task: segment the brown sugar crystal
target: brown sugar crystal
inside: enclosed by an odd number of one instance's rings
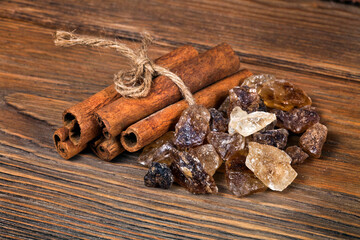
[[[261,144],[271,145],[280,149],[282,149],[286,147],[287,142],[289,134],[287,130],[283,128],[280,129],[268,130],[267,130],[260,132],[254,133],[252,136],[252,140]]]
[[[256,92],[258,93],[259,91],[266,82],[271,81],[276,79],[274,75],[266,74],[261,74],[257,75],[253,75],[245,79],[241,86],[248,86],[252,92]]]
[[[229,120],[223,115],[223,113],[218,110],[214,108],[210,108],[209,111],[211,116],[210,123],[210,129],[211,131],[220,132],[226,132],[228,128],[228,124]]]
[[[296,178],[297,174],[290,164],[292,159],[283,151],[275,147],[267,145],[260,144],[255,142],[249,142],[249,152],[247,156],[245,164],[255,175],[259,179],[268,187],[272,190],[277,191],[283,191],[286,187],[290,185],[295,178]]]
[[[285,152],[291,157],[292,161],[291,163],[292,165],[299,164],[303,163],[309,156],[308,154],[303,151],[300,147],[296,146],[288,146],[290,147],[286,148]]]
[[[198,105],[193,105],[184,110],[178,122],[175,127],[175,138],[174,142],[177,147],[181,148],[185,148],[198,146],[202,144],[206,136],[209,131],[209,122],[211,117],[209,112],[204,106]]]
[[[207,136],[207,141],[211,144],[213,145],[217,152],[224,161],[235,158],[238,158],[242,160],[243,164],[245,163],[245,159],[247,151],[246,152],[245,145],[245,139],[244,137],[237,133],[231,135],[227,133],[219,132],[210,132]]]
[[[288,112],[283,111],[278,109],[273,109],[271,112],[275,114],[277,118],[277,124],[276,124],[278,127],[285,128],[293,132],[298,134],[303,132],[310,127],[316,123],[320,121],[320,117],[318,113],[316,111],[314,107],[308,106],[304,106],[306,107],[298,108],[294,109]]]
[[[251,170],[250,170],[244,165],[243,161],[239,161],[239,159],[233,159],[226,162],[225,166],[226,166],[225,175],[228,188],[233,194],[239,197],[245,196],[253,193],[266,190],[267,188],[254,174]]]
[[[213,176],[218,168],[220,167],[223,162],[223,161],[219,156],[212,144],[205,144],[188,150],[189,153],[200,161],[205,171],[211,176]]]
[[[324,124],[317,123],[308,129],[306,131],[300,138],[299,143],[300,143],[300,147],[311,156],[317,158],[321,157],[322,148],[326,140],[327,134],[327,128]]]
[[[174,159],[170,167],[171,170],[174,177],[175,182],[184,187],[190,192],[196,194],[203,194],[210,193],[214,194],[218,192],[218,189],[213,178],[205,171],[200,161],[187,152],[183,151],[176,151],[174,155]]]
[[[276,80],[272,81],[267,81],[262,87],[259,92],[260,97],[262,98],[264,102],[267,107],[274,108],[286,111],[289,111],[295,107],[303,107],[311,104],[312,102],[310,98],[303,90],[295,86],[291,83],[287,81],[283,80]]]
[[[259,95],[255,92],[251,92],[249,87],[245,86],[241,87],[236,87],[230,90],[229,93],[229,105],[227,113],[229,117],[234,107],[238,106],[243,110],[249,113],[256,111],[266,111],[266,108],[264,104]]]
[[[152,163],[156,161],[157,162],[164,163],[170,166],[171,162],[172,162],[173,158],[171,154],[175,149],[174,145],[173,144],[174,132],[170,131],[152,143],[146,146],[143,150],[138,159],[138,163],[145,166],[149,167]]]

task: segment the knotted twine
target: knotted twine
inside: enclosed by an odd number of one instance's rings
[[[153,39],[149,33],[142,33],[142,43],[140,48],[135,51],[124,44],[120,42],[97,38],[76,35],[70,32],[62,31],[57,31],[56,33],[54,42],[56,46],[68,47],[76,45],[84,45],[94,47],[114,49],[131,62],[131,69],[127,70],[120,70],[114,77],[115,90],[124,97],[136,98],[145,97],[149,94],[151,87],[153,78],[160,75],[168,77],[172,82],[176,84],[185,99],[189,105],[194,105],[195,101],[193,95],[184,83],[181,78],[167,69],[158,65],[151,61],[147,55],[148,47],[152,44]]]

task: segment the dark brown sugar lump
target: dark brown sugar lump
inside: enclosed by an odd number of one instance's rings
[[[230,114],[234,107],[239,106],[243,110],[249,113],[256,111],[266,111],[266,108],[264,104],[259,95],[255,92],[251,91],[251,89],[247,86],[243,86],[241,87],[236,87],[230,90],[229,93],[229,99],[228,116],[230,116]]]
[[[170,169],[166,164],[155,162],[153,162],[149,169],[147,174],[144,177],[144,182],[145,186],[150,187],[157,187],[161,188],[166,189],[170,188],[173,182],[173,176]]]
[[[231,135],[227,133],[219,132],[210,132],[207,136],[207,141],[214,146],[214,147],[220,156],[225,162],[229,159],[239,157],[243,159],[243,164],[245,161],[246,154],[245,143],[245,138],[239,134],[237,133]]]
[[[308,154],[304,152],[301,148],[295,145],[296,146],[290,146],[286,148],[285,152],[291,157],[292,161],[291,163],[292,165],[299,164],[303,163],[309,156]]]
[[[223,113],[218,110],[214,108],[210,108],[209,111],[211,116],[210,123],[210,129],[211,131],[220,132],[226,132],[228,127],[228,124],[229,120],[225,117]]]
[[[252,140],[259,143],[269,145],[282,149],[286,147],[287,142],[289,134],[287,130],[282,128],[281,129],[269,130],[262,131],[257,133],[253,134]]]
[[[297,108],[287,112],[277,109],[273,109],[271,112],[275,114],[277,118],[277,126],[281,128],[285,128],[297,134],[302,133],[307,129],[316,123],[320,121],[320,117],[318,113],[316,112],[315,108],[310,106],[308,106],[301,108],[297,109]]]
[[[326,126],[322,124],[318,123],[317,123],[311,127],[300,137],[300,141],[299,141],[301,148],[311,156],[317,158],[321,157],[322,148],[326,140],[327,134],[328,131]]]
[[[209,122],[211,117],[208,109],[203,106],[199,105],[192,105],[187,108],[182,114],[178,122],[175,127],[175,140],[174,142],[176,146],[180,148],[184,148],[193,147],[201,145],[204,141],[206,136],[209,131]]]
[[[213,178],[206,172],[202,165],[200,161],[187,152],[183,151],[177,151],[174,155],[174,160],[170,167],[174,176],[175,182],[187,189],[190,192],[194,194],[204,194],[209,193],[216,194],[218,191],[218,189]]]

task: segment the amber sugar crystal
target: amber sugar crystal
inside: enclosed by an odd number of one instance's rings
[[[268,187],[273,190],[278,191],[283,191],[296,178],[297,174],[294,169],[290,166],[292,159],[285,152],[275,147],[267,145],[260,144],[255,142],[249,142],[249,152],[247,156],[245,164],[255,175],[259,179]]]
[[[245,196],[253,193],[266,190],[267,188],[254,174],[254,173],[245,166],[243,161],[236,158],[228,161],[225,163],[226,168],[225,176],[228,188],[233,194],[239,197]]]
[[[259,94],[267,107],[274,108],[286,111],[289,111],[295,107],[299,108],[304,106],[311,105],[312,102],[310,97],[301,89],[295,86],[291,83],[287,81],[283,80],[276,80],[272,81],[265,82],[260,90]]]
[[[218,168],[220,167],[223,162],[223,161],[218,154],[212,144],[206,144],[193,148],[189,149],[188,151],[191,155],[199,160],[203,167],[206,172],[211,176],[213,176]]]
[[[274,75],[266,74],[260,74],[258,75],[253,75],[249,77],[244,80],[241,86],[248,86],[252,92],[256,92],[258,93],[259,91],[266,82],[275,80],[276,79]]]
[[[173,159],[171,155],[171,150],[172,152],[175,148],[173,144],[174,134],[174,133],[175,132],[172,131],[168,132],[158,139],[145,147],[140,155],[138,159],[138,163],[145,166],[149,167],[154,162],[166,163],[169,167],[171,163]]]

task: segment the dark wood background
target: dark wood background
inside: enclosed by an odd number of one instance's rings
[[[61,1],[39,0],[2,1],[0,6],[0,233],[2,238],[39,239],[165,239],[286,239],[360,239],[360,7],[325,1],[230,1],[149,1],[71,0]],[[124,154],[112,163],[102,162],[87,151],[70,161],[62,160],[53,147],[52,138],[53,130],[61,125],[61,114],[64,109],[82,100],[109,85],[115,72],[126,66],[126,61],[111,51],[80,47],[56,48],[52,40],[55,29],[74,30],[78,33],[111,38],[136,46],[140,38],[139,31],[148,30],[156,37],[156,44],[151,47],[150,56],[154,58],[184,44],[191,44],[201,52],[221,42],[230,43],[241,59],[243,68],[248,68],[255,73],[273,73],[279,78],[289,79],[304,89],[312,98],[321,115],[322,121],[330,130],[321,159],[311,159],[295,169],[299,175],[293,184],[283,192],[268,191],[243,198],[236,198],[227,191],[222,174],[215,175],[220,191],[219,195],[194,196],[176,185],[170,190],[146,188],[143,184],[144,168],[135,163],[136,154]]]

